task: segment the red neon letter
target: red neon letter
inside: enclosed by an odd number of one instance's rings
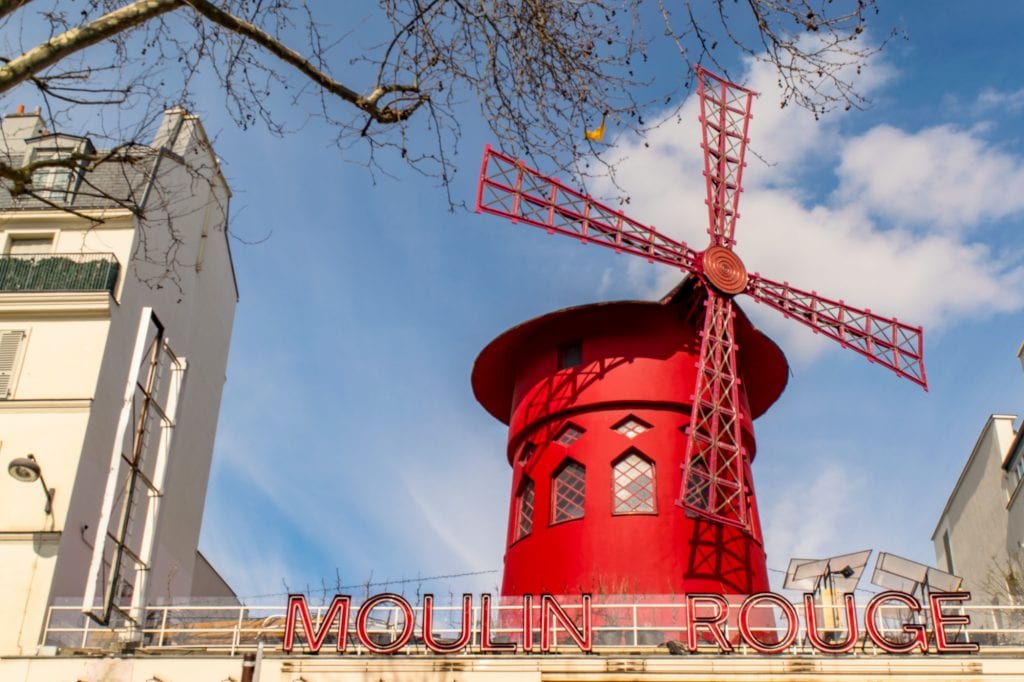
[[[772,654],[783,652],[793,644],[796,638],[799,624],[797,612],[790,602],[779,595],[769,592],[751,594],[743,603],[739,612],[739,628],[741,635],[746,643],[759,653]],[[777,643],[771,645],[763,643],[755,637],[750,625],[750,615],[753,610],[760,602],[769,602],[779,607],[785,615],[787,623],[785,635],[778,639]]]
[[[916,613],[921,612],[921,604],[912,596],[898,591],[887,591],[878,594],[871,599],[866,608],[864,616],[865,626],[868,634],[873,643],[883,650],[889,653],[908,653],[919,646],[921,653],[927,653],[928,645],[926,630],[923,625],[914,623],[905,623],[901,625],[901,632],[914,635],[909,642],[900,642],[891,640],[885,637],[877,622],[877,613],[884,602],[897,601]]]
[[[970,625],[970,617],[966,615],[957,615],[944,613],[942,609],[943,602],[950,601],[960,602],[970,600],[971,596],[970,592],[933,592],[929,594],[929,599],[937,650],[941,653],[952,652],[960,652],[975,653],[979,651],[979,644],[970,642],[956,643],[949,643],[945,630],[945,625]]]
[[[533,596],[529,594],[523,595],[522,620],[522,625],[523,647],[524,652],[530,652],[533,648],[533,605],[532,607]]]
[[[481,594],[481,621],[480,625],[481,631],[480,651],[484,652],[515,651],[516,645],[514,641],[494,642],[491,635],[491,594]]]
[[[314,630],[305,597],[300,594],[293,594],[289,597],[282,650],[286,653],[290,653],[293,649],[296,630],[296,617],[300,618],[306,636],[308,652],[318,653],[326,639],[333,621],[340,613],[337,643],[337,649],[340,653],[345,648],[347,635],[347,628],[350,606],[350,596],[336,595],[321,622],[318,629]]]
[[[374,596],[365,601],[360,608],[356,620],[356,631],[361,644],[370,651],[374,653],[385,654],[394,653],[406,645],[413,633],[415,618],[411,605],[401,596],[391,593],[383,593]],[[367,622],[370,614],[375,607],[384,602],[392,602],[401,610],[404,620],[401,633],[390,643],[386,645],[380,645],[372,641],[367,630]]]
[[[472,632],[471,628],[472,610],[472,594],[463,594],[461,633],[457,639],[441,643],[435,640],[433,632],[433,604],[434,596],[426,593],[423,598],[422,633],[423,641],[427,648],[436,653],[452,653],[463,649],[469,642]]]
[[[838,654],[850,652],[856,644],[859,635],[856,616],[856,606],[853,594],[847,593],[843,595],[847,622],[847,636],[845,641],[833,643],[824,641],[818,631],[816,609],[814,602],[814,594],[805,592],[804,597],[807,636],[812,645],[821,652]]]
[[[550,651],[551,637],[552,616],[556,619],[582,651],[589,653],[592,649],[591,594],[582,594],[582,621],[580,629],[551,594],[543,594],[542,598],[541,611],[541,651],[546,652]]]
[[[726,652],[732,651],[732,647],[728,641],[723,626],[728,617],[728,602],[723,596],[715,594],[687,594],[686,599],[687,637],[687,647],[690,652],[695,652],[698,648],[698,628],[703,626],[708,629],[719,648]],[[698,601],[712,607],[713,615],[698,617],[697,612]]]

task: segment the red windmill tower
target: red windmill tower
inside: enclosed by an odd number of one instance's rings
[[[733,248],[753,92],[697,67],[710,241],[704,252],[696,251],[488,147],[484,154],[476,209],[679,268],[691,275],[660,303],[624,302],[590,305],[552,313],[519,325],[494,340],[479,356],[472,376],[475,395],[490,413],[510,425],[508,455],[514,474],[502,594],[595,592],[600,593],[667,594],[702,592],[745,594],[769,589],[750,466],[755,453],[752,422],[778,398],[786,383],[788,366],[777,346],[752,326],[732,297],[743,293],[926,388],[921,329],[748,272]]]

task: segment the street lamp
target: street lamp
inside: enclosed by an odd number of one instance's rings
[[[44,490],[46,497],[45,514],[52,514],[52,502],[55,489],[47,487],[39,465],[33,454],[29,454],[24,458],[18,458],[11,460],[8,466],[8,471],[11,476],[17,480],[30,483],[39,480]]]

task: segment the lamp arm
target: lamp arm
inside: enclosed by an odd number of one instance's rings
[[[48,515],[52,514],[52,505],[55,489],[47,486],[41,471],[40,470],[39,480],[44,490],[46,497],[45,513]]]

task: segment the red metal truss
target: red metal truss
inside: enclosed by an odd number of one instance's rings
[[[682,486],[680,504],[686,509],[704,518],[745,528],[749,527],[746,492],[747,453],[742,444],[740,401],[734,330],[732,299],[717,294],[708,287],[700,356],[693,398],[687,452],[682,465]]]
[[[700,102],[706,186],[711,244],[731,248],[735,242],[734,238],[744,161],[753,92],[724,80],[697,65],[698,93]]]
[[[780,311],[785,315],[833,339],[842,345],[890,369],[927,390],[927,382],[923,360],[923,328],[903,324],[896,319],[879,316],[866,309],[861,309],[793,287],[787,283],[779,283],[752,273],[745,292],[759,302],[764,303]]]
[[[583,242],[597,244],[691,271],[695,269],[700,255],[681,241],[676,241],[577,191],[554,179],[546,177],[522,163],[488,146],[485,150],[478,189],[476,211],[497,215],[545,229],[550,233],[558,233],[578,238]]]

